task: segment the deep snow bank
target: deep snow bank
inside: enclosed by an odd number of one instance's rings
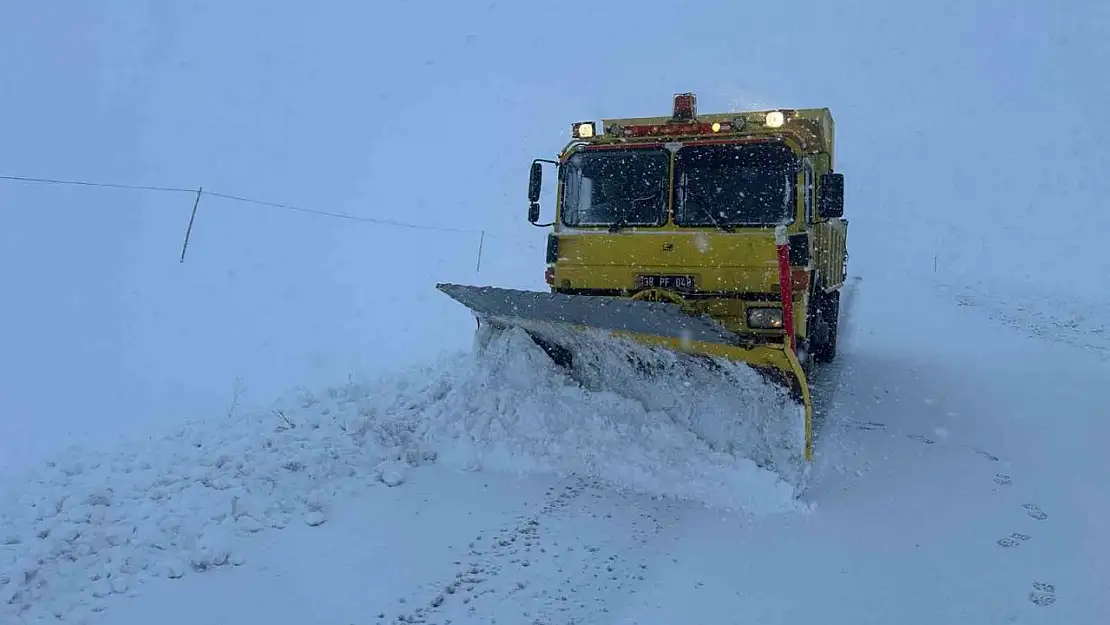
[[[749,370],[709,371],[671,378],[665,354],[638,353],[655,373],[641,373],[628,361],[608,353],[584,362],[573,379],[522,332],[478,333],[478,353],[453,355],[420,370],[399,372],[370,384],[349,383],[317,395],[305,392],[282,400],[270,410],[193,424],[162,440],[136,442],[103,452],[73,450],[0,495],[0,621],[60,618],[102,608],[108,595],[132,593],[138,583],[152,576],[173,578],[243,561],[235,543],[244,536],[293,523],[324,524],[334,502],[384,485],[400,486],[409,467],[438,461],[473,470],[574,473],[595,476],[615,486],[757,513],[798,509],[793,489],[774,473],[757,467],[744,453],[775,460],[772,449],[743,443],[745,436],[757,433],[789,438],[797,433],[781,396]],[[757,405],[771,411],[763,424],[730,425],[740,416],[757,417]]]
[[[367,388],[345,388],[343,420],[358,410],[354,428],[379,428],[378,437],[404,432],[423,451],[432,450],[445,461],[469,468],[589,474],[615,485],[664,496],[696,500],[714,506],[758,512],[795,508],[794,489],[781,478],[800,479],[790,456],[800,449],[804,428],[799,409],[788,403],[784,393],[744,366],[721,364],[704,368],[681,367],[670,354],[624,344],[626,352],[605,352],[598,342],[571,374],[556,365],[523,331],[491,331],[485,325],[476,338],[476,353],[446,359],[437,365]],[[753,458],[776,468],[778,473],[758,467]],[[625,358],[624,353],[635,355],[635,363]]]

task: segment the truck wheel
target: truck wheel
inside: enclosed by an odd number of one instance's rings
[[[560,345],[552,343],[531,332],[527,332],[530,337],[552,360],[556,365],[569,370],[573,368],[573,353],[568,349]]]
[[[840,291],[833,292],[821,295],[818,304],[817,316],[825,326],[824,340],[814,346],[813,356],[816,362],[821,363],[832,362],[835,358],[837,351],[838,328],[839,324]]]

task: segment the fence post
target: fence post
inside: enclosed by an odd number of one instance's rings
[[[190,234],[193,226],[203,187],[199,187],[196,194],[196,198],[193,207],[185,236],[180,259],[180,263],[184,263],[185,256]]]
[[[480,231],[480,238],[478,251],[477,256],[476,273],[480,273],[481,260],[484,243],[485,230]]]

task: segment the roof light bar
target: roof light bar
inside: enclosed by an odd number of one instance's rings
[[[606,130],[613,135],[620,137],[675,136],[693,136],[734,132],[740,130],[728,121],[720,122],[690,123],[652,124],[617,126],[607,126]]]

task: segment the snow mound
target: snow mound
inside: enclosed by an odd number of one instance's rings
[[[452,355],[430,367],[395,374],[371,384],[349,383],[317,395],[305,392],[279,401],[272,410],[192,424],[165,439],[136,442],[103,452],[73,449],[0,494],[0,622],[70,621],[103,609],[112,595],[134,593],[137,586],[151,577],[175,578],[244,563],[238,542],[257,533],[293,524],[322,525],[336,502],[376,488],[403,487],[407,472],[422,464],[441,461],[463,469],[589,475],[617,487],[759,514],[804,508],[780,473],[789,461],[771,445],[748,443],[753,434],[768,440],[797,438],[800,421],[778,392],[745,367],[680,371],[664,352],[636,351],[636,363],[598,349],[570,372],[559,367],[523,331],[479,331],[475,353]],[[759,466],[751,458],[779,467],[779,473]]]
[[[617,351],[612,341],[574,332],[584,355],[570,372],[556,365],[528,335],[517,329],[503,331],[484,326],[478,333],[475,353],[451,358],[429,368],[401,373],[370,387],[343,389],[334,406],[334,416],[355,434],[432,451],[444,462],[467,469],[588,475],[617,486],[666,497],[694,500],[715,507],[758,513],[800,509],[793,487],[803,476],[796,458],[804,441],[803,412],[786,399],[785,393],[745,366],[717,362],[698,368],[677,361],[672,354],[626,343]]]

